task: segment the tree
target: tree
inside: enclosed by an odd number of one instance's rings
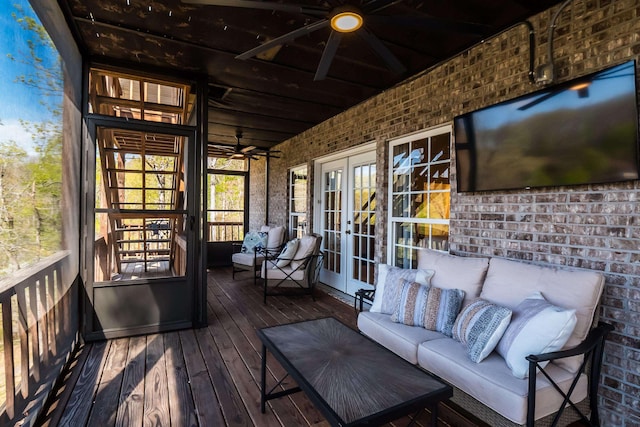
[[[60,249],[61,235],[62,155],[62,97],[64,85],[61,59],[52,41],[42,25],[19,5],[14,5],[15,11],[12,16],[17,25],[22,29],[26,39],[26,49],[17,48],[16,52],[8,52],[6,56],[11,61],[27,66],[29,71],[14,77],[15,83],[28,87],[33,96],[28,102],[37,99],[47,112],[45,120],[34,119],[30,116],[20,118],[21,126],[31,134],[33,145],[33,153],[29,153],[12,140],[0,140],[0,252],[6,253],[7,257],[0,256],[0,276],[21,268]],[[17,103],[22,100],[10,100]]]

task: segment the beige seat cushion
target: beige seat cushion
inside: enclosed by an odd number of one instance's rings
[[[421,327],[409,326],[399,323],[392,322],[390,315],[381,313],[369,312],[361,312],[358,316],[357,323],[359,330],[364,334],[413,364],[417,364],[417,357],[418,345],[425,341],[442,338],[446,336],[438,332],[425,329]]]
[[[418,364],[429,371],[478,400],[483,404],[518,424],[525,424],[527,412],[528,380],[515,378],[502,357],[494,352],[480,363],[474,363],[467,357],[463,344],[447,338],[420,343],[418,350]],[[543,375],[539,374],[537,380],[535,419],[557,412],[562,402],[562,398]],[[573,374],[552,363],[547,366],[546,370],[565,392],[570,388]],[[586,375],[582,374],[571,399],[577,403],[587,398],[588,382]]]
[[[282,268],[273,268],[275,262],[271,261],[262,262],[261,274],[261,278],[265,279],[265,277],[269,280],[274,280],[287,279],[294,280],[302,283],[305,278],[305,269],[299,269],[294,272],[291,266],[287,266]],[[295,286],[299,286],[294,283],[293,284]]]
[[[573,270],[545,267],[492,257],[480,297],[500,305],[513,309],[525,299],[537,291],[550,303],[559,307],[576,310],[577,323],[564,348],[573,347],[585,339],[591,327],[594,314],[602,293],[604,285],[604,277],[601,273],[593,271]],[[582,360],[581,356],[558,361],[557,363],[572,372],[576,372]]]
[[[435,273],[430,282],[432,286],[445,289],[459,289],[465,292],[464,306],[479,296],[483,282],[489,263],[489,259],[485,258],[467,257],[457,256],[429,249],[421,249],[417,251],[417,257],[418,261],[417,268],[424,269],[434,270]]]
[[[257,256],[253,253],[233,253],[232,256],[232,262],[237,265],[242,265],[248,267],[254,267],[254,265],[259,265],[264,259],[264,257],[259,255]]]

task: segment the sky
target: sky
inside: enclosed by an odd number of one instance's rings
[[[51,117],[51,113],[40,103],[41,97],[38,90],[15,81],[19,75],[28,75],[31,71],[29,66],[22,63],[20,59],[29,59],[28,39],[33,36],[32,32],[24,30],[12,15],[12,13],[19,13],[16,5],[20,6],[26,15],[34,18],[40,23],[27,0],[9,0],[0,9],[0,143],[12,139],[29,152],[32,152],[32,140],[30,132],[20,124],[19,118],[33,122],[41,122]],[[45,64],[55,64],[57,53],[50,50],[39,49],[37,54],[42,57]],[[16,60],[10,60],[11,55]]]

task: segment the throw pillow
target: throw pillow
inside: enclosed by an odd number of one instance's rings
[[[536,292],[520,303],[513,311],[513,318],[497,347],[497,352],[503,357],[515,377],[520,378],[528,377],[529,364],[525,357],[532,354],[541,354],[560,350],[565,344],[572,333],[577,321],[575,309],[564,309],[553,305],[546,301],[540,292]]]
[[[299,239],[296,238],[286,243],[285,247],[277,258],[276,264],[273,267],[273,269],[281,268],[285,267],[289,265],[295,254],[298,248],[299,244]]]
[[[300,240],[296,251],[290,264],[292,269],[295,270],[302,269],[306,263],[308,257],[313,254],[316,244],[316,236],[310,235],[304,235]]]
[[[399,288],[403,285],[402,279],[412,282],[416,282],[425,285],[429,285],[431,277],[436,273],[432,270],[404,269],[384,264],[379,264],[376,285],[376,291],[374,296],[374,300],[370,309],[371,312],[377,312],[387,314],[392,314],[395,309],[397,293]]]
[[[406,324],[412,326],[421,326],[427,329],[437,331],[449,336],[464,297],[464,292],[456,289],[442,289],[404,280],[397,296],[396,307],[391,317],[392,321]]]
[[[473,362],[479,363],[493,351],[509,324],[512,315],[512,311],[505,307],[499,306],[482,299],[478,298],[463,308],[457,318],[453,327],[452,335],[454,339],[466,345],[468,355]]]
[[[245,236],[242,245],[241,249],[241,253],[253,253],[257,250],[265,249],[267,241],[268,233],[264,232],[253,231],[249,231]]]

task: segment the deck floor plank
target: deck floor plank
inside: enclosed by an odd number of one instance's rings
[[[91,413],[87,425],[111,427],[115,425],[118,408],[118,404],[123,378],[123,374],[127,361],[129,338],[112,340],[109,352],[102,374]]]
[[[147,340],[145,336],[133,337],[129,340],[129,346],[127,360],[123,375],[123,380],[120,392],[118,412],[116,418],[116,427],[122,427],[131,426],[135,425],[139,426],[143,425],[144,403],[144,385],[146,358],[146,350]]]
[[[155,427],[171,426],[169,411],[168,383],[164,352],[164,341],[162,333],[147,337],[146,370],[144,386],[144,426]]]
[[[65,426],[77,426],[85,424],[92,409],[93,398],[98,387],[103,367],[109,351],[110,342],[101,342],[91,346],[88,356],[85,362],[81,367],[81,373],[77,381],[67,404],[64,408],[62,417],[58,425]]]
[[[193,397],[192,397],[182,348],[178,332],[169,332],[164,335],[165,356],[171,425],[185,427],[197,427],[198,425]]]
[[[185,358],[185,363],[194,400],[199,425],[204,426],[224,426],[225,422],[219,405],[213,403],[218,401],[202,354],[193,329],[179,332]]]
[[[51,403],[52,411],[58,414],[50,419],[60,419],[59,425],[88,426],[140,426],[144,425],[186,427],[210,426],[233,427],[326,427],[328,423],[303,392],[268,401],[265,415],[260,412],[260,378],[262,345],[256,334],[256,329],[298,321],[333,316],[352,328],[356,328],[356,316],[352,304],[336,298],[320,290],[316,290],[316,302],[309,295],[291,296],[269,296],[264,305],[261,285],[256,286],[249,275],[233,280],[230,267],[209,271],[207,292],[208,304],[208,327],[195,330],[187,330],[87,344],[83,350],[86,354],[68,376],[74,383],[62,385],[73,389],[63,403]],[[272,356],[267,357],[267,383],[271,388],[287,373]],[[415,425],[419,427],[428,425],[428,413],[422,412]],[[406,417],[386,425],[388,427],[405,426],[411,420]],[[439,421],[438,426],[458,425],[473,426],[456,419],[452,424]],[[284,380],[280,388],[296,386],[290,377]]]

